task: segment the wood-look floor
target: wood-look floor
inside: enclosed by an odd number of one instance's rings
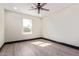
[[[38,40],[34,40],[22,42],[17,43],[7,44],[4,46],[0,52],[0,56],[79,56],[79,50],[74,49],[69,47],[64,46],[53,42],[42,39],[36,39]]]

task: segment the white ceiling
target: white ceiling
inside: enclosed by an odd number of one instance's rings
[[[48,4],[43,7],[51,10],[49,11],[43,11],[43,9],[39,15],[37,12],[37,10],[30,10],[32,5],[32,3],[3,3],[1,4],[0,2],[0,6],[8,10],[14,11],[26,14],[39,17],[44,17],[48,15],[52,12],[52,13],[60,10],[66,7],[72,5],[68,3],[46,3]],[[15,6],[17,9],[14,9]]]

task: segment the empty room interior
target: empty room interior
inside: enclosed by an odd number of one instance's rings
[[[79,4],[77,3],[0,3],[0,56],[79,56]]]

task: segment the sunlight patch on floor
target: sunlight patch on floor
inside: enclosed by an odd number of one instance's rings
[[[38,41],[36,42],[32,42],[32,44],[37,45],[44,43],[45,42]]]
[[[30,44],[36,45],[41,47],[45,47],[50,45],[52,44],[40,41],[35,41],[37,42],[33,42]]]

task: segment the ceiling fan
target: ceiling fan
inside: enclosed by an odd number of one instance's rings
[[[39,15],[41,10],[48,11],[49,11],[49,9],[43,8],[47,3],[33,3],[33,6],[31,7],[32,9],[30,10],[37,10],[38,12]]]

